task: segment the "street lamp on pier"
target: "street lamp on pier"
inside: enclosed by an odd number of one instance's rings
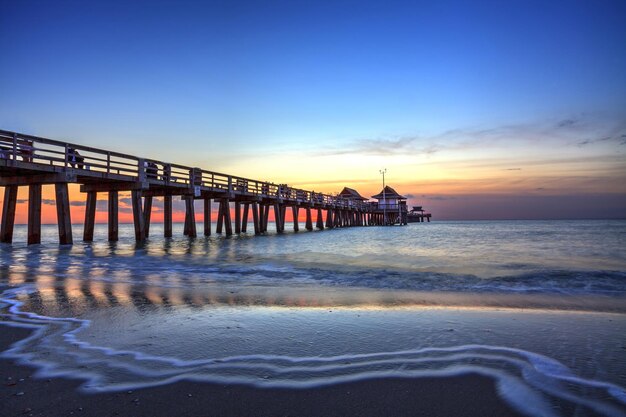
[[[384,213],[383,217],[384,225],[387,225],[387,221],[386,208],[387,204],[385,192],[385,174],[387,171],[386,167],[378,171],[382,174],[383,180],[383,209]]]

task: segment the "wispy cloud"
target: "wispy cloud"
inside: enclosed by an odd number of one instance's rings
[[[581,141],[576,144],[581,147],[588,145],[604,142],[614,142],[620,145],[626,145],[626,134],[622,134],[617,136],[610,136],[602,137],[594,139],[586,139]]]
[[[486,148],[515,142],[530,143],[553,143],[563,146],[577,145],[582,146],[603,142],[614,142],[620,145],[626,145],[626,121],[618,117],[608,120],[600,116],[586,115],[553,120],[546,120],[529,123],[505,124],[488,127],[463,127],[451,129],[437,134],[392,136],[357,139],[344,145],[318,152],[319,156],[346,155],[365,155],[384,156],[410,154],[414,156],[428,156],[444,151],[449,151]],[[598,137],[590,140],[589,137]]]

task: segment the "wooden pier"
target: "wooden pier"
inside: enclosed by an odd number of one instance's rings
[[[164,204],[164,237],[172,237],[172,202],[174,196],[186,202],[184,234],[196,238],[197,232],[194,200],[202,200],[204,213],[203,232],[206,237],[212,234],[211,202],[219,203],[215,233],[229,235],[247,232],[250,219],[256,235],[266,233],[268,229],[269,213],[273,211],[277,233],[284,232],[287,209],[292,210],[294,231],[299,231],[299,212],[304,209],[306,217],[305,230],[330,228],[389,224],[388,215],[373,203],[299,189],[283,185],[224,174],[193,167],[139,157],[101,149],[8,131],[0,130],[0,186],[5,187],[0,232],[0,242],[12,243],[18,188],[25,185],[29,189],[28,208],[28,244],[38,244],[41,240],[41,219],[42,185],[54,183],[60,244],[73,244],[68,183],[80,184],[80,191],[86,195],[83,241],[93,241],[98,192],[108,195],[108,240],[118,241],[119,219],[119,192],[130,192],[136,241],[142,241],[149,236],[153,198],[162,197]]]

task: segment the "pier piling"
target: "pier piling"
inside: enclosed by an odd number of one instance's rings
[[[57,214],[57,218],[59,237],[59,244],[73,244],[72,228],[70,210],[68,187],[67,183],[55,183],[55,191]]]
[[[119,237],[119,195],[118,191],[114,190],[108,192],[108,240],[112,242],[118,241]]]
[[[0,241],[3,243],[12,243],[14,227],[16,207],[18,189],[18,185],[5,185],[4,195],[2,217],[0,228]]]

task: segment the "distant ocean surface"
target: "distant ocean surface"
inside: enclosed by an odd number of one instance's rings
[[[35,335],[2,354],[37,366],[43,376],[83,376],[85,391],[106,391],[161,384],[183,379],[272,386],[307,387],[360,379],[392,376],[411,377],[479,373],[496,379],[500,395],[518,410],[528,415],[561,415],[572,407],[580,414],[626,415],[626,220],[589,220],[581,221],[453,221],[412,224],[404,227],[361,227],[292,232],[259,236],[249,233],[228,238],[218,235],[189,239],[183,236],[181,223],[174,226],[174,238],[164,240],[161,224],[152,224],[147,242],[135,244],[132,225],[120,225],[120,242],[106,241],[106,225],[97,225],[93,244],[81,242],[82,227],[74,225],[74,246],[58,246],[56,225],[43,226],[43,245],[26,246],[25,227],[17,225],[13,245],[0,245],[0,284],[5,288],[0,303],[3,307],[2,324],[37,328]]]

